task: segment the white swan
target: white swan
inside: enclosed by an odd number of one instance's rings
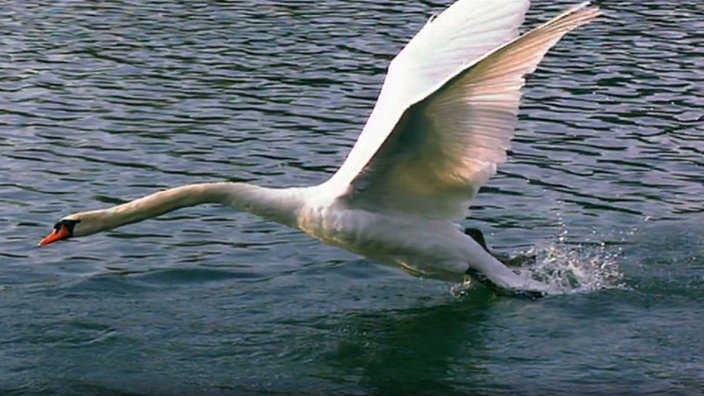
[[[470,200],[496,169],[496,164],[504,162],[516,121],[524,76],[534,70],[547,51],[567,32],[594,19],[599,13],[598,8],[585,3],[572,7],[546,23],[520,36],[517,31],[529,4],[529,0],[459,0],[442,13],[431,19],[392,61],[376,105],[351,152],[336,174],[320,185],[308,187],[268,188],[242,183],[212,183],[188,185],[163,191],[111,208],[71,214],[57,222],[52,233],[40,242],[40,246],[64,239],[92,234],[150,218],[181,208],[204,203],[222,203],[300,230],[326,243],[343,248],[379,262],[398,266],[415,275],[460,281],[469,273],[478,276],[498,290],[510,293],[541,292],[545,286],[514,273],[489,253],[453,221],[464,219]]]

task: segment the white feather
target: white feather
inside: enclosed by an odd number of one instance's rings
[[[522,23],[529,4],[528,0],[503,1],[460,0],[429,21],[421,30],[392,61],[388,68],[388,73],[375,106],[356,143],[345,161],[333,178],[332,184],[343,188],[351,182],[368,162],[392,130],[407,108],[430,94],[445,80],[459,70],[471,65],[492,50],[513,39],[518,35],[518,28]]]
[[[584,4],[574,7],[543,25],[496,48],[471,64],[458,67],[435,86],[428,95],[405,108],[391,130],[376,129],[368,123],[369,131],[378,130],[375,142],[383,141],[375,152],[360,139],[360,147],[367,147],[365,153],[370,159],[351,182],[355,190],[349,193],[351,205],[363,208],[380,207],[388,211],[418,214],[428,217],[451,220],[463,217],[470,201],[479,188],[495,173],[497,163],[504,162],[514,133],[524,76],[534,70],[547,51],[568,31],[593,19],[599,11]],[[395,114],[399,112],[394,102],[379,102],[375,110],[383,114]],[[346,166],[358,168],[360,163],[346,162],[339,173],[346,175]],[[396,79],[391,73],[387,79]]]

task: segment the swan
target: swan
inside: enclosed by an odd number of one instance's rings
[[[429,20],[390,63],[377,102],[350,153],[336,173],[318,186],[275,188],[237,182],[221,182],[186,185],[158,192],[111,208],[81,212],[63,217],[55,224],[51,233],[38,243],[43,246],[65,239],[93,234],[158,216],[177,209],[207,203],[227,205],[300,230],[325,243],[345,249],[380,263],[396,266],[416,276],[458,281],[476,278],[502,294],[538,296],[546,294],[546,285],[513,271],[489,252],[484,242],[478,242],[457,223],[465,218],[471,199],[495,172],[497,164],[505,162],[516,122],[525,75],[534,71],[546,52],[568,32],[593,20],[601,12],[587,2],[570,7],[549,21],[521,35],[517,33],[529,5],[529,0],[459,0]]]

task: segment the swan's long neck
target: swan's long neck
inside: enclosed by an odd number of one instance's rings
[[[80,220],[75,236],[83,236],[152,218],[181,208],[210,203],[219,203],[252,213],[289,226],[295,227],[297,210],[303,205],[303,188],[274,189],[243,183],[232,183],[222,182],[187,185],[162,191],[107,209],[78,213],[65,218]]]

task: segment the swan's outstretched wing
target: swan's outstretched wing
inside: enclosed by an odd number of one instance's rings
[[[444,81],[466,65],[470,65],[492,50],[518,37],[518,27],[522,24],[529,0],[500,0],[496,1],[476,0],[459,0],[437,16],[432,18],[393,60],[388,68],[388,72],[377,102],[362,132],[346,160],[330,182],[345,189],[368,163],[391,132],[408,107],[429,95]]]
[[[477,191],[495,172],[497,163],[505,161],[517,116],[524,76],[534,70],[547,51],[567,32],[590,21],[598,15],[599,10],[584,3],[571,9],[492,52],[473,65],[461,70],[445,81],[432,93],[408,108],[364,169],[352,182],[353,188],[346,197],[353,206],[377,210],[405,212],[441,219],[456,219],[464,215],[469,201]]]

